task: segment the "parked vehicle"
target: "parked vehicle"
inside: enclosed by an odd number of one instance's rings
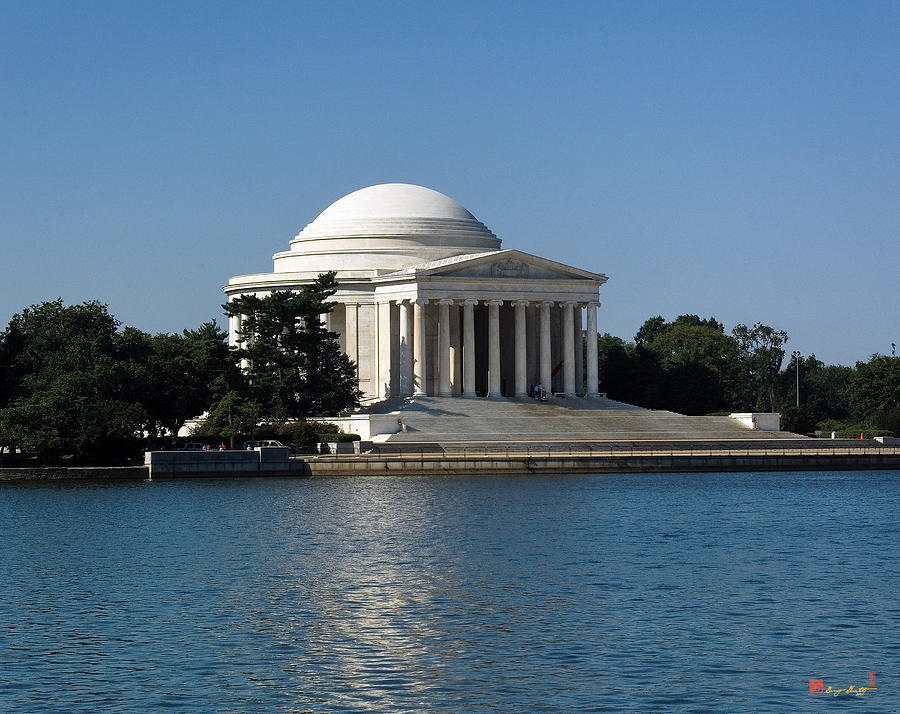
[[[254,441],[248,441],[244,442],[243,447],[246,450],[251,450],[260,447],[280,447],[284,446],[279,440],[256,440]]]
[[[206,450],[207,446],[202,443],[198,442],[190,442],[185,444],[181,450],[188,451],[201,451]]]

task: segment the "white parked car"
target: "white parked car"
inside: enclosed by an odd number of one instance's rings
[[[246,450],[251,450],[258,447],[280,447],[285,446],[280,441],[274,440],[257,440],[244,442],[243,448]]]

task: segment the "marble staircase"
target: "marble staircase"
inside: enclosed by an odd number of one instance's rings
[[[403,400],[388,400],[371,406],[368,411],[397,413],[402,431],[387,438],[388,443],[421,442],[437,443],[456,442],[505,442],[536,443],[556,441],[588,441],[595,442],[618,441],[717,441],[798,439],[797,435],[785,432],[767,432],[751,430],[728,416],[686,416],[667,411],[644,409],[608,399],[554,398],[544,403],[532,400],[447,397],[416,397]]]

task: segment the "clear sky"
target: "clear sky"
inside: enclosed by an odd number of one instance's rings
[[[647,316],[713,315],[727,326],[761,321],[790,333],[789,347],[831,363],[851,364],[900,342],[900,2],[462,2],[125,2],[0,0],[0,327],[26,306],[61,296],[67,303],[99,298],[124,323],[152,332],[175,332],[221,316],[222,287],[232,275],[272,270],[271,256],[333,201],[358,188],[382,182],[416,182],[458,200],[503,240],[503,245],[610,275],[601,293],[600,329],[630,340]]]

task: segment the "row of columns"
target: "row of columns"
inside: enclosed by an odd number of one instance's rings
[[[575,336],[576,328],[575,309],[585,305],[587,312],[587,335],[597,335],[597,303],[542,301],[540,305],[539,330],[539,372],[541,385],[549,389],[552,381],[551,307],[558,303],[563,309],[562,344],[563,393],[572,396],[576,391],[576,365],[581,376],[580,343],[576,345]],[[399,300],[399,395],[426,395],[426,340],[425,307],[429,299]],[[438,396],[451,396],[451,349],[459,349],[459,330],[455,330],[456,343],[451,343],[451,324],[450,307],[458,302],[452,299],[438,299]],[[466,299],[461,301],[463,310],[462,325],[462,395],[475,397],[475,307],[480,300]],[[528,395],[527,369],[526,309],[530,301],[510,301],[514,309],[514,394],[520,397]],[[501,396],[500,323],[500,307],[504,301],[493,299],[483,301],[488,307],[488,397]],[[390,302],[380,302],[378,306],[379,396],[389,396],[387,392],[391,379],[391,363]],[[587,397],[598,397],[597,339],[587,339],[586,372]],[[577,322],[580,334],[580,311]]]

